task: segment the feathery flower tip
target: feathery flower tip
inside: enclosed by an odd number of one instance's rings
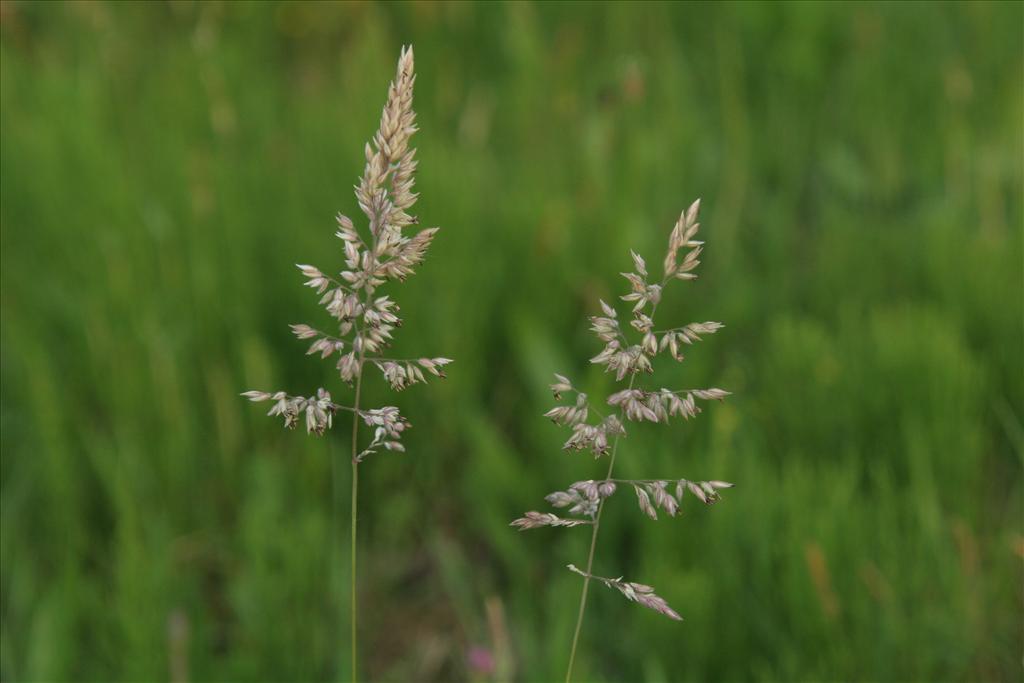
[[[342,381],[352,385],[359,379],[366,364],[377,367],[394,390],[426,381],[427,373],[444,378],[443,367],[452,362],[449,358],[435,357],[401,360],[380,358],[402,321],[391,298],[375,294],[388,281],[404,281],[423,260],[437,228],[427,228],[410,237],[402,231],[419,220],[409,212],[418,195],[414,192],[415,150],[408,143],[417,129],[412,103],[415,79],[413,47],[403,46],[381,115],[379,127],[365,147],[365,168],[354,193],[368,220],[368,230],[362,234],[350,217],[336,214],[337,236],[343,243],[345,268],[336,278],[327,276],[319,267],[309,264],[296,264],[309,286],[320,295],[320,303],[338,326],[328,334],[304,323],[290,325],[292,333],[300,340],[311,340],[305,353],[325,358],[338,353],[336,368]],[[350,410],[375,429],[375,438],[353,458],[358,461],[380,448],[393,451],[404,450],[397,439],[409,425],[393,407],[370,410],[336,405],[322,389],[315,397],[292,396],[284,392],[247,392],[243,395],[253,401],[275,400],[269,414],[284,417],[286,427],[293,427],[303,415],[309,432],[321,434],[332,425],[331,416],[338,410]]]

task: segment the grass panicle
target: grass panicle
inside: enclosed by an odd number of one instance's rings
[[[453,361],[444,357],[386,358],[382,354],[390,345],[394,330],[402,324],[397,303],[379,290],[391,281],[404,281],[423,260],[438,228],[426,228],[408,236],[402,231],[419,223],[409,211],[418,199],[413,189],[417,161],[409,140],[417,130],[413,108],[414,60],[412,46],[402,49],[394,81],[390,85],[379,128],[365,148],[366,166],[354,192],[369,225],[361,232],[349,217],[338,214],[336,235],[342,244],[345,267],[334,276],[313,265],[297,265],[332,320],[330,333],[304,323],[290,325],[299,340],[312,340],[306,355],[319,354],[322,360],[337,354],[336,368],[342,381],[354,389],[351,405],[337,404],[326,389],[319,388],[309,397],[284,392],[250,391],[241,394],[254,402],[273,401],[268,415],[282,417],[287,428],[295,428],[302,419],[309,434],[322,435],[333,426],[334,416],[341,412],[351,413],[351,649],[352,681],[357,679],[357,571],[358,469],[361,462],[381,450],[405,452],[401,437],[411,425],[394,406],[367,408],[361,404],[363,372],[369,366],[374,367],[393,390],[400,391],[411,385],[426,382],[429,376],[444,378],[444,367]],[[369,427],[370,440],[360,443],[360,425]]]
[[[724,327],[719,322],[702,322],[657,331],[654,318],[664,289],[670,282],[695,280],[703,243],[695,239],[698,228],[699,199],[681,214],[671,233],[663,264],[663,275],[652,280],[645,259],[631,251],[633,271],[623,273],[631,288],[621,299],[631,305],[628,324],[622,324],[616,308],[600,300],[601,315],[591,317],[591,330],[605,346],[590,362],[604,366],[620,383],[628,378],[628,386],[608,396],[603,402],[613,409],[606,416],[593,406],[589,396],[577,388],[570,379],[557,373],[551,388],[557,402],[570,398],[544,414],[557,424],[571,428],[571,434],[562,448],[569,451],[590,451],[595,457],[610,456],[605,480],[577,481],[566,490],[553,492],[545,498],[554,508],[567,508],[568,518],[532,510],[511,523],[522,531],[546,526],[591,526],[591,539],[585,571],[571,564],[567,568],[584,578],[566,678],[571,680],[591,580],[597,580],[620,591],[626,598],[678,621],[683,619],[648,585],[593,575],[592,570],[603,505],[624,485],[633,488],[641,512],[656,521],[659,511],[674,518],[679,513],[685,497],[691,496],[704,505],[719,501],[719,491],[734,486],[730,482],[677,479],[622,480],[612,478],[620,438],[626,437],[626,422],[668,423],[674,417],[695,418],[702,410],[697,401],[722,401],[730,392],[718,388],[696,389],[640,388],[637,378],[654,373],[653,360],[660,354],[681,363],[680,344],[692,344]]]

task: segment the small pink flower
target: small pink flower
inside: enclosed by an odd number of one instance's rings
[[[487,676],[493,675],[495,668],[494,656],[489,649],[479,646],[473,646],[468,651],[466,657],[467,666],[475,674]]]

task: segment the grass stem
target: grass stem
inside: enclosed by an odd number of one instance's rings
[[[350,618],[351,634],[351,681],[355,683],[357,679],[358,662],[357,635],[357,533],[358,511],[358,447],[359,411],[363,362],[363,354],[360,352],[355,388],[352,430],[352,441],[351,516],[351,541],[350,598],[351,614]]]
[[[566,677],[566,683],[570,683],[572,675],[578,643],[586,607],[597,537],[600,526],[600,521],[605,499],[601,499],[594,520],[584,580],[580,601],[577,620],[573,637]],[[605,479],[610,480],[612,475],[620,434],[616,434],[613,440],[608,469]],[[630,379],[629,388],[633,389],[635,375]]]

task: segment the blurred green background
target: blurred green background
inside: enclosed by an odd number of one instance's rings
[[[659,365],[659,386],[722,385],[736,395],[690,422],[634,428],[619,457],[619,475],[718,478],[738,482],[721,504],[650,523],[625,494],[606,509],[594,572],[650,583],[687,619],[679,625],[594,586],[577,666],[578,680],[1020,680],[1023,672],[1024,255],[1022,249],[1024,14],[1021,4],[458,4],[2,3],[0,13],[2,247],[2,623],[0,680],[325,680],[347,672],[347,593],[331,587],[346,580],[348,510],[332,522],[331,457],[347,462],[344,428],[322,440],[287,431],[237,394],[252,387],[344,391],[330,364],[307,358],[285,325],[326,319],[292,264],[342,265],[333,214],[360,215],[351,191],[403,42],[416,47],[420,218],[443,229],[419,274],[393,291],[406,316],[394,354],[455,357],[449,379],[392,396],[374,379],[371,404],[397,403],[414,424],[405,454],[378,455],[361,470],[362,669],[372,680],[554,680],[563,677],[581,581],[563,566],[585,561],[586,530],[512,531],[508,522],[575,480],[602,476],[606,463],[559,451],[565,432],[543,419],[552,372],[564,372],[598,394],[614,385],[586,361],[600,346],[585,330],[598,298],[620,294],[632,247],[657,264],[678,211],[700,195],[706,253],[698,282],[669,288],[660,321],[722,320],[728,327],[691,350],[685,363]]]

